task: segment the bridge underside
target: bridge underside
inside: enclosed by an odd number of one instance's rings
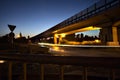
[[[57,43],[57,38],[58,36],[61,41],[63,36],[64,38],[66,34],[67,35],[70,35],[78,32],[82,32],[86,31],[99,29],[100,31],[100,35],[99,33],[101,41],[103,44],[114,45],[119,45],[120,39],[120,16],[119,18],[120,14],[120,1],[118,0],[115,1],[113,0],[113,2],[118,2],[117,3],[117,5],[114,4],[115,5],[111,7],[109,6],[113,5],[112,4],[112,1],[111,3],[105,3],[105,6],[99,7],[101,8],[96,9],[96,5],[94,5],[94,10],[92,12],[88,12],[85,15],[81,16],[80,20],[76,20],[80,18],[76,18],[75,20],[72,18],[67,19],[67,20],[63,21],[64,25],[61,26],[61,23],[40,34],[34,37],[33,39],[38,39],[50,37],[54,37],[54,43]],[[69,20],[70,20],[72,19],[71,23],[73,20],[74,22],[75,23],[69,24]],[[83,20],[82,19],[81,21],[82,17],[86,17]],[[105,7],[110,7],[109,9]],[[89,9],[86,9],[87,12]],[[67,25],[66,22],[67,21]],[[103,10],[100,10],[101,9]],[[94,15],[91,15],[92,14]]]
[[[120,32],[119,26],[120,28],[120,16],[119,18],[120,14],[120,7],[115,8],[113,7],[112,9],[108,10],[104,11],[106,12],[102,12],[98,14],[97,14],[91,18],[85,19],[87,20],[81,21],[79,22],[65,27],[57,30],[53,31],[54,34],[63,34],[67,35],[72,34],[78,32],[82,32],[92,30],[100,29],[100,37],[103,44],[114,45],[119,45],[120,37],[120,36],[117,35],[120,35],[119,31]]]
[[[90,26],[96,26],[101,27],[110,26],[114,24],[115,23],[120,20],[120,16],[119,18],[120,14],[120,8],[119,5],[116,9],[116,6],[114,9],[114,7],[111,9],[106,10],[105,12],[97,13],[95,13],[97,14],[92,17],[88,18],[87,19],[76,23],[65,27],[57,30],[53,31],[53,33],[59,33],[57,34],[67,32],[79,29],[84,28]]]

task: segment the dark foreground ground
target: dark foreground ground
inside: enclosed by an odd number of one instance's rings
[[[53,53],[46,51],[49,49],[45,48],[42,48],[35,45],[32,45],[31,47],[27,45],[15,45],[12,49],[10,45],[4,45],[0,46],[0,53],[4,53],[27,54],[36,54],[36,55],[40,54],[54,56],[63,56],[78,55],[73,53],[79,49],[72,48],[66,48],[62,47],[58,48],[64,52],[64,55],[59,54],[58,55],[59,51]],[[114,54],[114,57],[119,57],[120,55],[120,49],[118,48],[81,48],[79,56],[88,55],[86,56],[92,55],[96,55],[96,53],[101,53],[96,56],[103,56],[107,57],[108,54],[111,58]],[[94,67],[88,67],[88,80],[111,80],[109,79],[110,73],[110,69],[108,68]],[[64,80],[82,80],[83,67],[79,66],[66,65],[64,71]],[[45,64],[45,69],[44,67],[45,72],[44,79],[47,80],[60,80],[60,75],[59,77],[60,70],[60,66],[58,65],[49,64]],[[29,62],[27,65],[27,80],[40,80],[40,64],[38,63],[30,64]],[[21,63],[16,63],[16,61],[13,65],[12,69],[13,75],[13,79],[11,80],[23,80],[23,64]],[[0,64],[0,80],[8,80],[8,63],[6,62],[2,64]],[[120,69],[115,69],[115,80],[120,80]],[[70,52],[71,52],[70,55],[67,53]],[[71,51],[71,49],[75,50],[73,51]],[[100,51],[102,52],[99,52]]]
[[[87,76],[88,80],[110,80],[110,74],[111,76],[110,71],[112,71],[108,68],[94,67],[86,67],[88,68],[87,72],[88,78]],[[81,66],[75,66],[69,65],[65,65],[64,68],[64,80],[82,80],[83,76],[82,77],[83,73],[83,67]],[[44,74],[45,72],[44,79],[47,80],[60,80],[60,65],[46,64],[44,66]],[[41,75],[40,70],[41,72],[40,68],[41,68],[39,63],[36,63],[32,64],[28,63],[27,66],[27,80],[40,80]],[[14,62],[13,64],[12,71],[12,80],[24,80],[23,77],[23,73],[24,73],[23,69],[23,65],[22,63],[18,63]],[[0,80],[8,80],[8,64],[7,62],[3,64],[0,64]],[[120,80],[120,69],[115,69],[115,80]]]

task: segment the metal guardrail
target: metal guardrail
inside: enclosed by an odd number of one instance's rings
[[[89,18],[103,11],[107,10],[112,7],[116,6],[120,6],[120,0],[100,0],[100,1],[89,7],[75,15],[62,22],[55,26],[57,29],[57,25],[58,27],[61,26],[61,28],[65,26],[67,26],[78,22]]]
[[[64,66],[67,65],[72,65],[83,66],[83,80],[87,80],[88,76],[87,78],[87,67],[101,67],[109,69],[107,68],[109,68],[111,73],[109,77],[110,80],[114,80],[116,79],[115,75],[116,77],[115,73],[115,69],[120,69],[120,58],[118,57],[89,57],[73,56],[49,56],[37,55],[21,54],[0,54],[0,60],[6,60],[4,61],[8,62],[9,66],[8,64],[8,80],[12,80],[12,68],[13,62],[19,62],[23,63],[23,72],[24,70],[23,74],[24,73],[23,77],[24,75],[24,80],[28,80],[27,77],[27,63],[38,63],[42,65],[40,65],[41,73],[40,71],[41,80],[44,80],[44,64],[55,64],[60,65],[60,72],[59,77],[60,75],[60,80],[64,80]]]

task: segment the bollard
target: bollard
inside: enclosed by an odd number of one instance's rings
[[[12,80],[12,62],[9,62],[8,65],[8,77],[9,79],[7,80]]]
[[[60,80],[64,80],[64,65],[60,65]]]
[[[109,80],[115,80],[115,70],[113,69],[112,68],[109,72]]]
[[[44,64],[40,64],[40,74],[41,80],[44,80]]]
[[[83,80],[87,80],[87,67],[83,67]]]
[[[25,63],[23,63],[23,68],[24,76],[23,74],[24,80],[27,80],[27,64]]]

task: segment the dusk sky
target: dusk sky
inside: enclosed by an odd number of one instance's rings
[[[0,36],[2,36],[6,34],[10,33],[10,31],[8,27],[8,24],[16,25],[16,29],[14,31],[15,35],[17,35],[21,32],[23,36],[27,36],[30,35],[30,37],[34,36],[50,28],[66,19],[74,15],[84,9],[85,9],[99,0],[0,0]]]

